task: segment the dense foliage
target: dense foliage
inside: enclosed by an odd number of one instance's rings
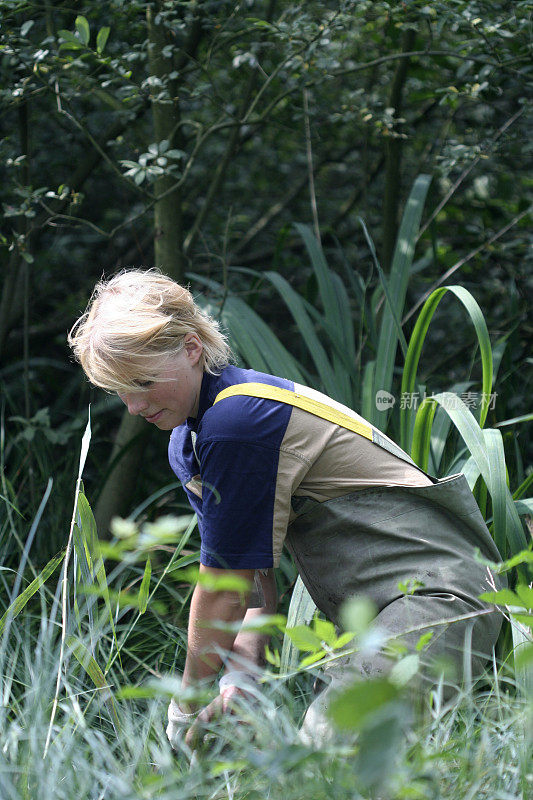
[[[33,797],[74,797],[174,797],[178,785],[184,797],[355,797],[382,790],[392,797],[525,796],[531,787],[529,714],[522,692],[531,680],[531,654],[513,664],[511,650],[530,639],[531,442],[531,322],[527,315],[531,289],[530,174],[531,1],[286,2],[281,0],[182,0],[85,2],[0,0],[1,183],[0,418],[0,668],[4,681],[0,726],[6,733],[0,756],[0,797]],[[184,497],[168,469],[164,441],[122,415],[120,400],[90,389],[66,349],[66,332],[84,308],[95,281],[123,266],[156,266],[190,286],[226,326],[240,362],[303,380],[354,407],[402,443],[418,463],[439,476],[464,471],[511,571],[512,595],[493,599],[515,609],[515,625],[506,629],[498,654],[509,663],[474,696],[467,685],[454,706],[424,701],[407,733],[404,689],[377,688],[385,699],[358,728],[359,744],[336,742],[330,750],[312,752],[293,740],[313,676],[299,670],[290,694],[277,670],[299,661],[279,622],[262,712],[247,708],[251,727],[216,727],[217,743],[206,759],[173,761],[160,724],[163,702],[176,686],[161,679],[182,665],[189,585],[178,569],[196,561],[198,540]],[[91,401],[92,438],[83,476],[102,540],[83,492],[77,504],[61,614],[59,572],[65,555],[81,439]],[[296,571],[287,557],[279,573],[285,613]],[[108,528],[113,514],[128,515],[146,528]],[[148,522],[169,511],[179,516],[167,529],[151,529]],[[291,625],[310,619],[312,607],[301,609]],[[146,689],[147,672],[160,681]]]
[[[299,4],[278,2],[113,2],[104,4],[2,3],[1,58],[4,137],[2,144],[3,272],[0,329],[6,413],[34,421],[10,423],[10,430],[33,442],[26,455],[11,453],[15,470],[28,458],[23,485],[17,485],[18,507],[35,510],[40,487],[59,459],[67,466],[70,449],[62,446],[83,423],[90,392],[66,352],[65,333],[84,306],[96,279],[122,266],[155,264],[179,279],[187,272],[195,289],[207,290],[194,276],[214,279],[249,299],[297,358],[306,359],[298,329],[287,323],[283,302],[256,278],[236,268],[277,271],[316,305],[317,285],[293,222],[314,222],[332,269],[368,286],[368,306],[361,336],[380,314],[379,280],[359,218],[366,222],[385,272],[389,270],[402,207],[419,172],[433,177],[404,311],[408,333],[419,298],[451,268],[454,280],[471,289],[488,317],[490,331],[502,353],[502,372],[507,376],[500,419],[524,413],[530,373],[515,375],[526,355],[530,328],[524,318],[531,271],[528,259],[528,115],[530,8],[529,2],[356,2]],[[465,377],[458,365],[474,339],[450,334],[458,328],[457,311],[449,307],[434,326],[423,359],[426,383],[433,392]],[[97,430],[93,439],[93,461],[87,478],[94,498],[101,489],[118,408],[93,397]],[[140,499],[164,479],[165,466],[136,485]],[[351,314],[363,317],[352,292]]]

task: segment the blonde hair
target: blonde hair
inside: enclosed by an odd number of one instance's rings
[[[143,270],[123,270],[108,281],[101,281],[96,285],[86,311],[75,323],[68,336],[68,342],[90,381],[101,388],[116,392],[139,391],[143,384],[160,380],[160,368],[167,358],[180,352],[184,345],[184,337],[190,333],[197,334],[203,346],[202,365],[205,371],[215,373],[228,364],[231,358],[231,351],[225,335],[220,331],[218,323],[197,305],[189,291],[155,269]]]

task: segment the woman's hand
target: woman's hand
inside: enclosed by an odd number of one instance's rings
[[[199,713],[193,723],[189,728],[185,736],[185,743],[193,750],[197,748],[202,738],[205,734],[205,730],[208,725],[216,719],[226,714],[232,714],[238,712],[238,705],[235,701],[239,698],[246,698],[248,693],[236,686],[229,686],[204,708]]]

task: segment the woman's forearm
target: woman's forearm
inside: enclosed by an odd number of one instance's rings
[[[191,601],[188,631],[188,645],[186,661],[182,680],[185,687],[216,675],[222,664],[221,653],[231,651],[236,638],[235,632],[217,630],[211,623],[216,622],[237,622],[243,619],[247,611],[248,595],[234,591],[210,591],[199,584],[195,587]],[[253,570],[233,571],[251,582],[254,574]],[[218,574],[229,571],[210,570],[213,573]],[[204,566],[201,571],[207,571]]]
[[[237,634],[232,647],[230,656],[226,663],[226,669],[245,670],[248,665],[262,666],[265,662],[264,656],[266,647],[270,639],[270,635],[242,630]],[[248,609],[244,617],[243,624],[251,623],[258,617],[263,615],[274,614],[277,608],[277,591],[274,573],[274,569],[269,569],[266,575],[258,573],[263,593],[264,603],[262,607]]]

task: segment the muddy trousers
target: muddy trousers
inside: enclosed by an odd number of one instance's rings
[[[360,491],[319,504],[299,504],[296,510],[299,515],[289,528],[287,542],[304,583],[316,605],[328,618],[337,623],[340,606],[349,596],[362,595],[372,599],[378,612],[374,624],[388,636],[399,637],[408,650],[415,651],[421,636],[431,631],[433,636],[420,654],[420,680],[428,686],[441,678],[443,664],[449,664],[445,672],[444,697],[450,697],[465,677],[476,678],[480,676],[497,640],[502,620],[500,612],[478,599],[481,592],[502,588],[504,580],[490,571],[476,556],[476,551],[494,562],[501,559],[463,475],[457,475],[426,487],[385,487]],[[355,680],[382,676],[392,668],[394,661],[382,652],[357,653],[332,664],[324,676],[331,681],[309,708],[302,731],[304,741],[319,743],[332,733],[326,710],[335,694]],[[398,584],[410,582],[417,587],[414,594],[402,594]]]
[[[388,641],[399,641],[411,652],[417,652],[420,666],[418,675],[410,682],[410,689],[417,693],[440,683],[443,701],[451,699],[465,680],[478,678],[483,672],[491,655],[489,643],[495,643],[501,626],[501,612],[485,609],[481,610],[460,598],[444,594],[440,596],[420,595],[405,596],[395,600],[378,614],[373,623],[385,636]],[[308,745],[322,746],[334,733],[328,714],[329,705],[337,695],[356,681],[386,676],[396,661],[381,649],[377,652],[355,654],[331,663],[324,671],[325,687],[310,705],[306,713],[299,738]],[[421,651],[416,651],[422,635],[431,632],[431,638]]]

